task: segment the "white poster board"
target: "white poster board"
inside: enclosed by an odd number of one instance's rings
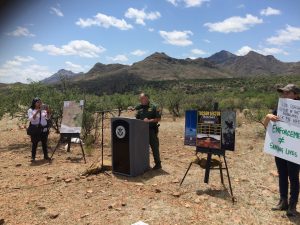
[[[264,151],[269,154],[282,158],[295,163],[300,164],[300,101],[280,98],[278,105],[277,114],[281,121],[274,122],[270,121],[268,125],[266,135],[264,147]]]
[[[83,116],[83,108],[84,102],[82,99],[80,102],[72,101],[64,101],[63,114],[60,131],[60,133],[81,133],[82,122]]]
[[[280,121],[276,122],[271,121],[268,125],[266,135],[264,147],[264,151],[269,154],[282,158],[295,163],[300,164],[300,128]]]
[[[281,121],[300,127],[300,101],[298,100],[294,100],[282,98],[280,98],[278,104],[277,114]]]

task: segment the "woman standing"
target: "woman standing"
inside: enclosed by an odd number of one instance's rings
[[[34,126],[39,127],[40,130],[38,130],[39,132],[34,133],[30,135],[31,137],[32,147],[31,162],[35,162],[36,153],[37,145],[38,147],[38,142],[41,141],[42,143],[42,147],[45,161],[50,159],[48,155],[48,148],[47,144],[49,131],[47,124],[47,121],[50,117],[50,112],[48,106],[46,109],[42,109],[42,102],[39,98],[35,97],[32,101],[31,107],[29,108],[28,113],[28,117],[30,122],[30,126]]]
[[[287,210],[287,216],[296,216],[297,212],[296,207],[298,201],[299,191],[299,165],[295,163],[286,160],[275,156],[275,161],[279,176],[279,180],[280,202],[271,210]],[[295,100],[299,100],[300,93],[300,89],[296,85],[292,84],[288,84],[288,85],[282,88],[278,88],[277,90],[280,94],[280,98],[286,98]],[[265,127],[269,126],[268,125],[269,121],[278,121],[277,113],[275,110],[272,114],[267,114],[264,123]],[[290,197],[288,202],[288,193],[289,181],[290,183]]]

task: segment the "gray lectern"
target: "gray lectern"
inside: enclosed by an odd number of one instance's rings
[[[131,118],[111,118],[112,146],[112,169],[114,173],[116,173],[128,176],[137,176],[142,174],[150,168],[149,163],[149,124],[143,121]]]

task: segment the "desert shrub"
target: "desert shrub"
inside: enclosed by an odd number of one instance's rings
[[[85,150],[87,154],[87,155],[91,155],[94,149],[93,145],[95,142],[95,137],[92,135],[86,135],[86,137],[84,139],[85,146]]]
[[[224,98],[219,100],[219,108],[222,110],[229,109],[233,110],[238,109],[243,109],[245,107],[245,103],[241,98],[233,97],[231,98]]]
[[[174,90],[169,91],[165,93],[164,98],[165,96],[165,102],[166,106],[169,111],[170,114],[174,117],[179,117],[181,114],[181,105],[185,97],[185,94],[179,90],[174,89]]]
[[[269,109],[265,108],[261,108],[259,109],[244,109],[243,112],[242,112],[245,118],[248,122],[255,122],[261,124],[263,126],[264,126],[263,121],[265,117],[269,112]]]

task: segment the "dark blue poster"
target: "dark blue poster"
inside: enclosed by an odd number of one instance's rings
[[[187,110],[185,113],[185,132],[184,145],[195,146],[196,146],[197,128],[197,121],[198,111],[196,110]]]
[[[235,147],[235,138],[236,120],[236,113],[233,111],[223,111],[221,116],[222,130],[222,149],[234,151]]]

